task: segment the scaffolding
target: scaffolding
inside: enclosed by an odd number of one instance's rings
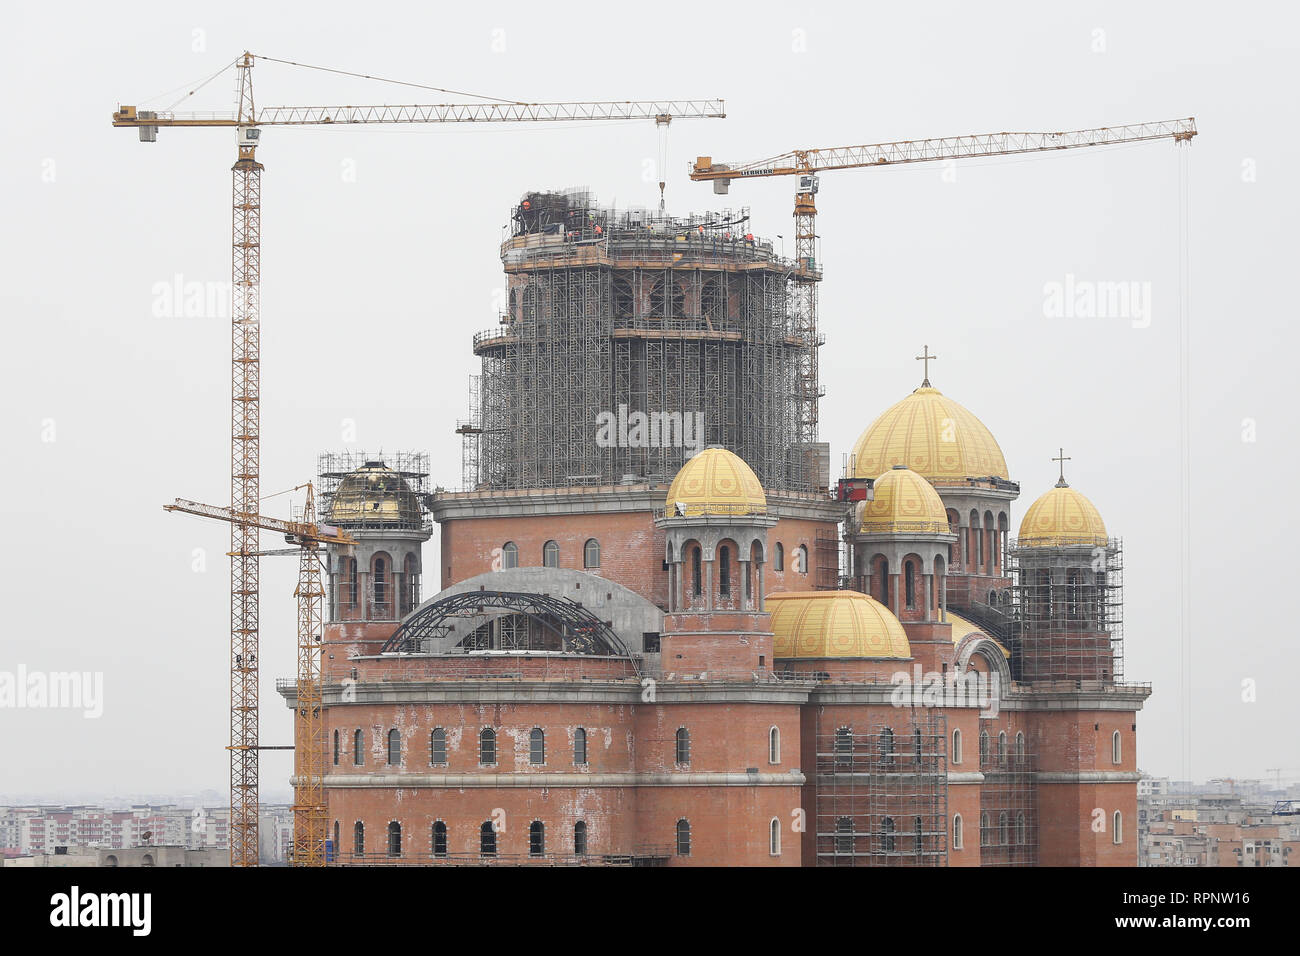
[[[629,480],[667,483],[693,453],[709,445],[722,445],[746,460],[766,488],[805,492],[818,483],[824,448],[800,439],[801,395],[797,375],[819,343],[794,325],[790,310],[793,263],[776,255],[770,243],[752,237],[747,210],[675,217],[640,209],[619,210],[598,206],[588,191],[529,193],[516,209],[501,253],[509,285],[508,308],[497,327],[474,335],[474,348],[482,363],[478,396],[471,395],[471,417],[457,428],[464,438],[465,490],[610,485]]]
[[[1010,614],[1013,621],[1013,676],[1026,683],[1060,681],[1118,683],[1123,675],[1122,619],[1123,599],[1122,540],[1113,538],[1089,544],[1048,544],[1012,540],[1007,547],[1012,581]]]
[[[914,713],[907,727],[876,726],[871,733],[855,733],[850,726],[817,735],[815,836],[817,866],[946,866],[948,861],[947,721],[941,713],[918,718]]]
[[[429,491],[430,458],[426,453],[404,451],[370,454],[362,450],[338,452],[323,452],[318,457],[318,512],[322,522],[344,524],[350,529],[376,529],[432,532],[432,523],[424,508]],[[384,507],[374,508],[376,501],[386,502]]]
[[[984,779],[981,787],[979,833],[981,866],[1036,866],[1038,857],[1038,802],[1035,755],[1026,751],[1024,734],[1019,734],[1012,740],[1004,731],[996,730],[991,721],[982,721],[979,748],[980,769]]]

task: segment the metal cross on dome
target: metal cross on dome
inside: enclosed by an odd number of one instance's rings
[[[1059,463],[1060,471],[1060,475],[1058,480],[1057,487],[1067,487],[1064,477],[1063,471],[1064,461],[1073,459],[1069,456],[1064,456],[1063,448],[1058,449],[1058,456],[1053,458],[1052,460]]]
[[[922,387],[931,387],[928,375],[928,365],[929,361],[937,359],[938,356],[929,354],[928,344],[923,346],[923,355],[914,358],[925,363]]]

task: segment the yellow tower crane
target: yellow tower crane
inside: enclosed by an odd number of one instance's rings
[[[245,53],[229,65],[237,71],[237,105],[234,114],[190,113],[145,110],[121,104],[112,116],[112,126],[137,129],[141,142],[155,142],[159,128],[233,128],[237,135],[237,156],[233,171],[231,491],[230,660],[230,859],[232,867],[258,864],[258,738],[259,546],[256,516],[259,505],[260,457],[260,330],[261,174],[264,167],[255,156],[263,126],[325,126],[367,124],[419,124],[653,120],[662,128],[677,118],[724,118],[723,100],[602,101],[534,103],[477,97],[485,102],[418,105],[256,107],[251,72],[257,59],[367,79],[377,78]]]
[[[795,333],[804,344],[797,366],[798,441],[806,447],[817,440],[819,388],[817,351],[823,340],[818,332],[816,284],[822,277],[816,256],[816,195],[818,191],[818,173],[836,170],[1013,155],[1165,139],[1186,143],[1197,133],[1194,118],[1052,133],[1032,132],[1006,132],[829,148],[801,149],[746,163],[716,163],[708,156],[698,157],[690,171],[692,181],[713,181],[716,194],[727,194],[733,179],[779,176],[799,176],[794,211],[796,250],[792,312]]]
[[[306,500],[300,520],[286,520],[180,499],[165,509],[283,533],[290,544],[296,544],[300,557],[298,581],[296,585],[298,662],[296,683],[294,837],[293,863],[297,866],[320,866],[325,864],[326,805],[324,795],[325,740],[322,709],[322,640],[324,590],[321,582],[320,547],[329,544],[347,547],[357,544],[356,539],[340,528],[318,524],[313,485],[309,482],[292,490],[306,490]],[[257,673],[257,658],[237,654],[232,664],[240,674]],[[250,707],[258,706],[255,697]],[[256,750],[265,749],[255,742]]]

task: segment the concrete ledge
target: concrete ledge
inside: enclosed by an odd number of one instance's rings
[[[1134,771],[1086,771],[1064,772],[1045,772],[1039,771],[1034,776],[1039,784],[1086,784],[1109,783],[1135,783],[1141,779],[1141,773]]]
[[[781,774],[773,773],[713,772],[654,773],[648,772],[579,774],[570,772],[500,773],[327,774],[324,779],[325,789],[364,788],[505,789],[509,788],[660,787],[697,787],[802,786],[808,781],[800,771]],[[292,777],[289,782],[296,784],[297,777]]]

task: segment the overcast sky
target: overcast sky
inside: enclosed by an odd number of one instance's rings
[[[722,198],[684,175],[690,157],[742,162],[788,150],[1008,130],[1064,130],[1195,115],[1200,133],[1186,153],[1190,294],[1179,300],[1180,150],[1167,142],[1032,157],[829,173],[821,179],[823,439],[831,442],[834,467],[874,416],[919,385],[921,345],[939,354],[930,378],[990,426],[1023,490],[1012,521],[1056,479],[1055,450],[1066,447],[1069,482],[1093,500],[1125,549],[1125,676],[1155,689],[1139,719],[1139,766],[1180,777],[1188,739],[1193,777],[1300,774],[1289,635],[1294,480],[1297,229],[1297,15],[1279,5],[1101,4],[1070,12],[1043,5],[750,3],[742,9],[701,4],[321,4],[286,11],[274,5],[29,3],[8,8],[3,76],[11,105],[0,162],[5,186],[2,417],[5,624],[0,669],[102,671],[104,713],[0,709],[0,794],[224,790],[227,779],[227,526],[161,511],[173,497],[228,501],[229,327],[224,315],[167,315],[164,288],[181,281],[219,289],[230,277],[230,131],[163,129],[149,146],[109,121],[119,102],[165,108],[242,51],[524,101],[724,96],[729,118],[673,124],[667,202],[675,213],[749,205],[755,233],[791,242],[792,181],[749,180]],[[497,249],[510,206],[527,189],[588,186],[604,201],[652,205],[657,199],[653,123],[266,130],[263,140],[263,493],[310,479],[318,450],[415,448],[433,455],[435,483],[457,486],[472,332],[494,324],[503,279]],[[293,674],[293,558],[263,561],[263,743],[291,743],[291,720],[272,684]],[[258,104],[442,102],[450,97],[262,62],[254,71]],[[1190,314],[1191,727],[1180,721],[1179,301]],[[1149,317],[1048,316],[1044,288],[1067,278],[1150,289]],[[230,109],[228,72],[176,108]],[[263,787],[283,791],[289,756],[264,757]],[[264,510],[287,515],[282,496]]]

